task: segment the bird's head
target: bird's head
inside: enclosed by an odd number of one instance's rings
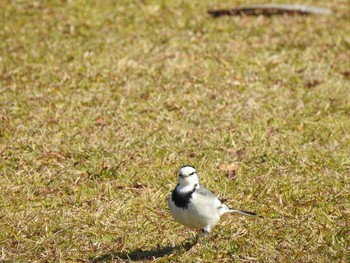
[[[199,180],[199,179],[196,171],[194,167],[187,165],[180,167],[178,181],[179,185],[184,186],[194,186],[196,183],[198,186]]]

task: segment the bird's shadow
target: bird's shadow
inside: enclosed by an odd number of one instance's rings
[[[114,260],[122,260],[135,261],[151,259],[157,258],[176,253],[183,253],[190,250],[192,247],[198,243],[199,237],[190,238],[175,246],[167,245],[162,247],[158,246],[157,248],[147,249],[149,250],[138,249],[128,252],[123,252],[113,251],[103,255],[92,258],[91,257],[89,262],[108,262]]]

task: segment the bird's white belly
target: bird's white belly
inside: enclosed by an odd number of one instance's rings
[[[215,226],[218,222],[220,218],[219,212],[217,208],[213,205],[204,203],[202,200],[195,195],[194,194],[187,208],[177,207],[171,199],[171,195],[169,198],[169,208],[175,220],[184,225],[192,229],[202,229],[206,227],[210,227],[211,228]]]

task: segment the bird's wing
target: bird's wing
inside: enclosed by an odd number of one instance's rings
[[[216,198],[216,196],[209,190],[201,186],[195,191],[199,194],[204,196]]]
[[[209,190],[201,186],[196,190],[196,192],[197,194],[201,196],[202,196],[206,203],[210,204],[210,203],[214,205],[217,208],[221,207],[222,205],[221,201]]]

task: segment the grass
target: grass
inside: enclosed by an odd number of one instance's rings
[[[208,8],[232,6],[247,1],[197,1],[58,1],[1,1],[0,6],[0,161],[0,236],[1,260],[8,262],[72,262],[133,260],[165,262],[230,262],[345,262],[349,260],[350,212],[350,134],[350,42],[349,5],[345,0],[303,2],[330,8],[335,12],[329,16],[224,17],[214,20],[205,14]],[[182,164],[192,164],[197,168],[202,183],[223,198],[229,206],[255,211],[265,218],[253,219],[234,216],[225,216],[204,243],[181,245],[191,234],[171,218],[165,199],[176,184],[176,172]],[[217,166],[232,163],[240,166],[233,181]]]

